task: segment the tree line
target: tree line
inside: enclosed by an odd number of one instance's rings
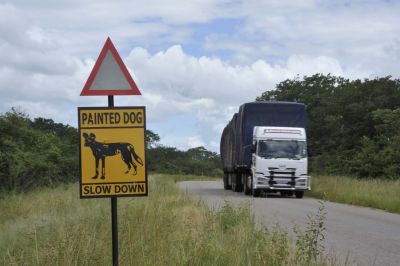
[[[307,129],[309,160],[311,171],[321,173],[353,175],[353,176],[375,178],[400,178],[400,80],[389,77],[360,80],[351,80],[330,75],[314,74],[316,75],[292,79],[288,79],[278,84],[275,90],[265,91],[257,100],[297,101],[307,105],[308,121]]]
[[[10,111],[0,116],[0,190],[7,191],[26,191],[35,187],[56,185],[60,183],[77,182],[79,178],[79,134],[76,128],[59,123],[55,123],[52,119],[40,118],[30,119],[27,114],[12,107]],[[173,147],[167,147],[160,144],[160,136],[147,129],[145,135],[147,148],[146,155],[148,170],[153,173],[186,174],[216,176],[221,174],[219,155],[202,147],[193,148],[183,152]]]
[[[285,80],[276,85],[276,89],[264,92],[257,100],[270,100],[303,102],[307,105],[308,119],[307,127],[310,171],[317,173],[332,174],[341,174],[373,178],[400,178],[400,80],[388,77],[360,80],[351,80],[330,75],[317,74],[312,76]],[[14,108],[0,117],[0,189],[24,191],[36,186],[50,185],[62,182],[77,182],[79,175],[79,134],[76,128],[44,118],[30,119],[28,115]],[[183,151],[160,144],[160,136],[147,129],[146,134],[147,149],[146,153],[148,170],[153,173],[188,174],[215,176],[221,176],[221,168],[219,155],[202,147],[198,147]]]

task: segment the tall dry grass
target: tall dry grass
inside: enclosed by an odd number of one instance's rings
[[[322,235],[307,235],[308,231],[300,232],[300,237],[297,241],[290,239],[287,233],[278,227],[262,228],[256,226],[254,218],[247,204],[237,208],[228,204],[219,211],[212,211],[202,204],[193,200],[177,189],[175,182],[183,177],[159,175],[150,177],[149,198],[119,198],[118,203],[120,265],[324,265],[328,262],[316,254],[312,237],[320,238]],[[25,194],[12,194],[2,195],[0,202],[0,264],[5,265],[111,265],[111,236],[110,199],[91,199],[79,200],[78,184],[60,186],[54,189],[41,189]]]
[[[344,176],[333,176],[318,175],[313,176],[312,185],[312,189],[307,195],[331,201],[351,204],[368,207],[376,208],[395,213],[400,213],[400,180],[365,179],[360,179]]]

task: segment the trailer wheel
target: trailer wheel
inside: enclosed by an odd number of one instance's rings
[[[231,188],[230,179],[230,175],[229,173],[225,173],[223,178],[224,188],[226,190],[232,189]]]
[[[238,192],[242,192],[243,190],[243,186],[242,181],[241,174],[235,174],[234,181],[235,179],[235,190],[233,191]]]
[[[226,173],[224,173],[223,179],[224,189],[227,190],[229,189],[228,178],[228,174]]]
[[[304,194],[304,191],[295,191],[295,194],[296,198],[303,198]]]
[[[235,192],[240,192],[240,177],[237,173],[233,173],[232,176],[231,181],[232,179],[232,191]]]

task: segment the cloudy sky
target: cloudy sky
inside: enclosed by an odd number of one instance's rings
[[[23,110],[32,118],[40,116],[77,127],[77,106],[107,106],[107,96],[79,96],[84,85],[107,37],[111,38],[141,91],[143,96],[115,96],[115,106],[143,105],[147,106],[147,127],[160,135],[162,144],[185,149],[202,145],[211,150],[218,151],[221,131],[241,103],[253,100],[264,91],[274,89],[276,84],[285,79],[317,73],[330,73],[353,79],[392,75],[396,78],[400,78],[400,1],[367,1],[281,0],[277,1],[237,0],[149,0],[145,1],[73,0],[0,1],[0,113],[4,113],[14,106]]]

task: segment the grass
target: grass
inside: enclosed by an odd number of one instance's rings
[[[314,175],[312,181],[312,190],[306,194],[312,197],[320,198],[325,200],[356,205],[375,208],[395,213],[400,213],[400,180],[386,180],[364,179],[360,179],[343,176],[336,176]]]
[[[262,228],[257,226],[248,204],[237,208],[228,204],[218,211],[212,211],[200,202],[195,201],[177,189],[175,182],[181,180],[196,179],[200,177],[155,175],[150,177],[149,196],[145,198],[119,198],[118,203],[119,241],[120,265],[328,265],[327,260],[319,255],[323,228],[318,228],[321,218],[318,214],[314,222],[311,216],[306,230],[297,232],[298,237],[297,241],[290,238],[287,233],[277,226]],[[0,265],[111,265],[111,236],[110,199],[90,199],[80,200],[77,183],[50,188],[44,188],[24,194],[3,194],[0,199]]]

